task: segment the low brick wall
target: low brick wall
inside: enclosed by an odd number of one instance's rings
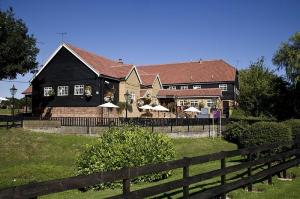
[[[46,107],[43,112],[42,116],[46,118],[55,117],[102,117],[107,118],[108,116],[111,117],[118,117],[118,113],[116,109],[112,109],[108,110],[108,108],[92,107]]]
[[[59,121],[40,120],[24,120],[23,123],[23,128],[26,129],[50,129],[61,128],[61,122]]]

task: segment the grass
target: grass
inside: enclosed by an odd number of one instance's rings
[[[24,184],[35,181],[42,181],[67,177],[75,175],[75,160],[85,144],[91,144],[95,142],[96,138],[83,136],[65,135],[40,133],[36,133],[19,129],[8,129],[0,128],[0,189],[2,188]],[[176,150],[178,159],[187,156],[194,156],[207,154],[224,150],[234,150],[236,146],[220,139],[198,138],[183,138],[173,140]],[[255,187],[265,190],[263,193],[248,193],[240,189],[229,194],[233,198],[290,198],[298,198],[300,181],[298,178],[292,182],[280,182],[274,178],[274,185],[270,186],[260,183],[255,185]],[[41,197],[43,198],[103,198],[121,193],[121,189],[114,190],[108,189],[101,191],[90,191],[83,193],[73,190]],[[134,190],[182,178],[182,169],[174,170],[172,177],[165,180],[153,183],[142,183],[133,185],[131,189]],[[220,167],[219,161],[204,164],[191,167],[190,170],[191,175],[196,174],[215,169]],[[201,189],[202,184],[215,183],[220,179],[218,178],[203,182],[205,183],[192,186],[191,192]],[[171,192],[168,198],[177,198],[182,196],[181,190],[176,190]],[[292,171],[298,176],[300,176],[300,168],[293,168]],[[228,162],[229,166],[234,162]]]
[[[0,109],[0,115],[11,115],[12,114],[12,110],[9,108],[5,109]],[[15,114],[22,113],[23,110],[21,109],[15,109]]]

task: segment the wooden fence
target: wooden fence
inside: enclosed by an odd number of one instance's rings
[[[182,189],[183,194],[183,198],[208,198],[217,197],[225,198],[225,194],[238,188],[247,186],[249,191],[252,191],[252,183],[267,179],[268,183],[272,184],[272,176],[282,171],[285,178],[287,169],[300,164],[300,148],[299,139],[294,143],[286,150],[276,154],[270,153],[276,144],[248,148],[230,151],[224,151],[207,155],[195,157],[188,157],[181,159],[158,164],[154,164],[131,168],[124,168],[119,170],[113,171],[96,173],[88,175],[83,175],[67,178],[18,186],[0,190],[0,198],[32,198],[53,193],[62,192],[67,190],[78,189],[102,183],[107,183],[117,181],[123,181],[123,194],[110,197],[115,199],[120,198],[143,198],[157,195],[178,189]],[[131,191],[130,186],[131,179],[141,176],[177,169],[182,168],[183,174],[183,178],[169,182],[165,182],[157,185],[137,190]],[[220,168],[212,171],[206,172],[191,176],[189,172],[189,168],[194,165],[206,163],[212,161],[220,161]],[[216,177],[220,177],[220,184],[206,189],[203,189],[195,193],[191,193],[190,186],[196,183],[202,182]],[[232,166],[226,166],[227,158],[237,157],[246,157],[244,161]],[[232,175],[236,172],[243,172],[246,171],[246,175],[238,176],[229,179],[228,174]],[[268,154],[259,158],[257,154],[263,152]],[[255,170],[258,166],[261,168],[259,170]]]

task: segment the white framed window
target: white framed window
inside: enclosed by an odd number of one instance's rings
[[[180,106],[184,106],[184,101],[182,100],[178,101],[180,102]]]
[[[201,89],[201,85],[193,85],[193,89]]]
[[[58,86],[57,92],[57,96],[68,96],[69,87],[67,86]]]
[[[136,96],[135,93],[131,92],[130,94],[130,98],[133,102],[134,101],[136,100]]]
[[[197,108],[199,105],[198,101],[194,100],[191,100],[190,105]]]
[[[214,103],[212,99],[208,99],[207,102],[207,107],[213,107]]]
[[[74,88],[74,95],[83,95],[84,93],[84,85],[75,85]]]
[[[187,90],[188,88],[188,86],[186,85],[180,86],[180,89],[183,90]]]
[[[223,91],[227,91],[227,84],[219,84],[219,88]]]
[[[44,87],[44,96],[51,96],[51,94],[53,90],[53,88],[51,87]]]
[[[174,85],[170,86],[167,88],[170,90],[176,90],[176,86],[172,86]]]

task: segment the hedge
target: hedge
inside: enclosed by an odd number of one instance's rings
[[[287,120],[283,122],[283,123],[291,129],[292,135],[294,139],[296,137],[296,135],[300,136],[300,119],[289,119],[291,120]]]
[[[240,146],[240,139],[247,131],[250,126],[248,123],[244,122],[231,122],[233,123],[229,123],[226,127],[226,129],[223,134],[225,140],[226,140],[233,143],[238,144],[236,145]]]
[[[283,123],[271,122],[258,122],[253,124],[248,128],[247,133],[244,133],[240,141],[242,147],[261,146],[259,145],[267,144],[276,143],[276,146],[275,146],[273,151],[276,152],[282,151],[284,149],[289,146],[292,140],[292,137],[290,129],[284,124]]]
[[[87,146],[78,159],[77,164],[77,174],[88,174],[96,172],[116,170],[126,167],[134,167],[148,164],[157,163],[173,160],[175,157],[175,148],[170,138],[165,135],[157,133],[153,133],[143,128],[126,124],[125,126],[112,128],[109,130],[98,140],[96,144]],[[155,181],[167,178],[171,173],[167,171],[157,174],[143,176],[132,180],[131,183],[142,182],[140,181],[147,182]],[[120,186],[120,183],[110,183],[108,184],[102,184],[92,187],[98,189],[102,189],[108,187],[112,188]],[[90,187],[86,189],[92,188]]]

